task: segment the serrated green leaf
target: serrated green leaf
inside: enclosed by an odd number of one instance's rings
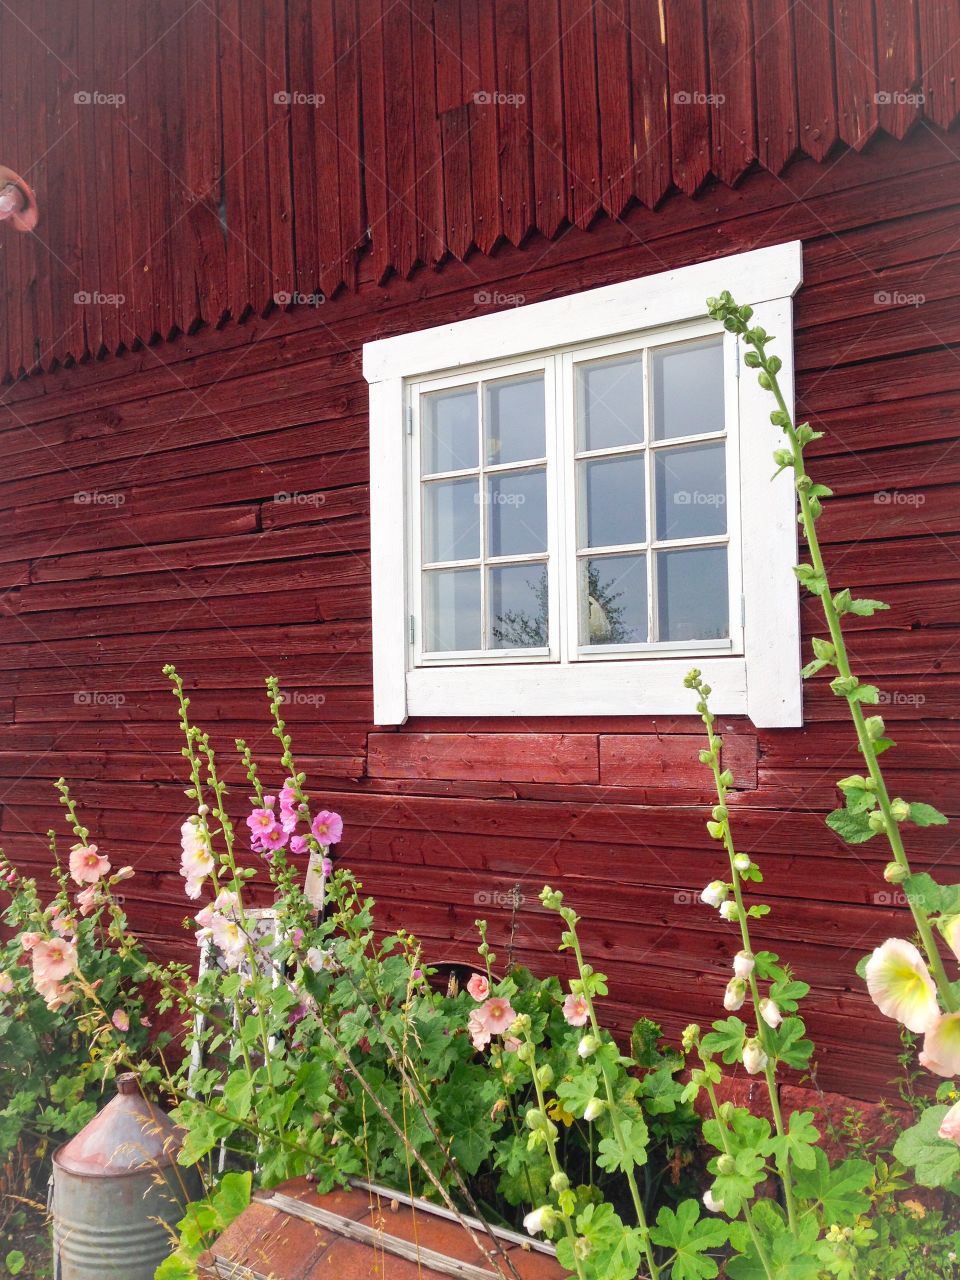
[[[925,827],[935,825],[944,825],[948,824],[948,818],[933,806],[925,803],[911,801],[910,806],[909,820],[919,827]]]
[[[960,1148],[956,1143],[939,1138],[938,1130],[949,1108],[946,1104],[931,1106],[924,1112],[919,1122],[902,1133],[894,1145],[894,1155],[904,1165],[913,1169],[918,1183],[925,1187],[938,1187],[948,1185],[960,1172]]]
[[[718,1264],[707,1255],[708,1251],[722,1247],[730,1236],[727,1224],[717,1218],[701,1218],[698,1204],[693,1199],[681,1202],[676,1211],[666,1206],[660,1208],[655,1225],[651,1227],[650,1236],[655,1243],[674,1252],[671,1274],[672,1280],[709,1280],[718,1275]]]
[[[857,616],[868,617],[879,611],[888,610],[890,606],[886,603],[882,601],[868,598],[852,599],[847,611]]]
[[[855,813],[846,808],[833,810],[826,818],[826,824],[847,842],[853,844],[863,843],[873,838],[877,833],[869,825],[866,814],[862,813]]]
[[[731,1064],[740,1060],[743,1044],[746,1037],[746,1026],[740,1019],[732,1016],[726,1020],[713,1022],[713,1031],[706,1034],[701,1041],[701,1047],[707,1054],[721,1054],[724,1062]]]
[[[868,1209],[870,1201],[864,1190],[869,1184],[874,1172],[872,1163],[865,1160],[847,1159],[832,1169],[822,1148],[815,1151],[815,1165],[813,1169],[797,1169],[794,1186],[799,1195],[820,1205],[823,1218],[829,1222],[849,1221]]]

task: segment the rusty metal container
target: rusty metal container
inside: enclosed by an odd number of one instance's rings
[[[306,1179],[297,1178],[258,1195],[201,1260],[201,1274],[205,1280],[329,1280],[446,1280],[452,1276],[467,1280],[499,1280],[462,1226],[452,1216],[432,1204],[364,1183],[320,1196]],[[550,1247],[512,1232],[497,1232],[501,1247],[521,1280],[558,1280],[568,1274],[557,1262]],[[516,1280],[509,1268],[501,1262],[502,1274],[509,1280]],[[489,1249],[490,1242],[482,1227],[476,1233]]]
[[[180,1143],[175,1126],[165,1112],[143,1098],[136,1074],[120,1075],[117,1094],[80,1133],[54,1153],[51,1197],[55,1280],[153,1280],[155,1269],[173,1250],[174,1237],[164,1224],[174,1225],[182,1216],[186,1201],[201,1194],[197,1172],[176,1165]]]

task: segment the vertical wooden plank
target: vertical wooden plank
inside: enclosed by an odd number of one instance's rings
[[[793,42],[790,0],[752,0],[758,143],[758,151],[761,164],[774,173],[780,173],[796,149],[798,144],[796,93],[797,70]]]
[[[749,0],[707,0],[707,19],[713,171],[725,182],[733,186],[757,157],[754,103],[755,98],[752,44],[752,23]]]
[[[466,64],[479,66],[480,88],[471,95],[467,108],[472,124],[470,135],[473,194],[473,241],[482,252],[490,253],[502,235],[501,184],[499,162],[497,93],[495,58],[495,34],[493,18],[493,0],[477,0],[474,4],[465,7],[463,21],[463,45]]]
[[[227,233],[226,254],[229,308],[234,321],[243,317],[249,295],[247,254],[245,248],[248,201],[250,197],[244,155],[244,136],[242,102],[243,91],[241,46],[238,36],[240,20],[240,0],[218,0],[218,40],[222,90],[223,123],[222,127],[225,206]]]
[[[136,246],[126,281],[132,300],[131,311],[133,327],[138,338],[145,343],[160,331],[155,284],[160,278],[155,266],[161,248],[156,243],[162,233],[158,219],[157,200],[160,193],[151,188],[159,181],[155,160],[145,144],[150,128],[150,77],[148,64],[150,41],[144,7],[131,0],[128,9],[128,73],[125,78],[127,164],[129,171],[131,189],[137,193]]]
[[[629,0],[604,0],[596,7],[596,28],[598,76],[598,101],[601,126],[601,202],[604,209],[614,217],[619,216],[633,197],[633,172],[634,156],[631,102]]]
[[[506,96],[499,106],[500,172],[504,235],[512,244],[519,244],[533,225],[532,192],[530,53],[527,34],[528,14],[526,6],[516,0],[501,0],[496,9],[496,78],[499,89]]]
[[[923,72],[924,113],[942,128],[950,128],[960,110],[960,90],[957,73],[957,53],[960,42],[960,8],[950,0],[918,0],[920,38]]]
[[[832,0],[805,0],[804,4],[796,6],[793,12],[797,93],[799,125],[799,143],[806,154],[819,161],[824,159],[838,138],[833,46],[833,25]]]
[[[836,65],[839,130],[841,139],[856,150],[861,150],[878,126],[878,89],[876,59],[876,34],[873,4],[866,5],[859,0],[834,0],[835,41],[834,46]]]
[[[160,154],[164,164],[162,179],[167,190],[169,223],[164,242],[169,256],[173,291],[173,330],[185,332],[189,330],[196,313],[196,296],[189,230],[186,214],[191,198],[185,181],[187,113],[195,108],[194,89],[185,83],[182,44],[184,31],[183,16],[187,0],[179,0],[164,10],[164,31],[157,47],[163,72],[163,145]]]
[[[437,101],[437,77],[434,70],[437,57],[433,25],[433,0],[411,0],[413,76],[412,89],[416,164],[415,169],[416,190],[413,195],[416,217],[416,257],[420,262],[432,265],[439,261],[444,251],[443,220],[443,174],[440,126]]]
[[[563,73],[567,200],[566,207],[568,220],[581,227],[587,227],[599,209],[601,173],[595,26],[592,0],[561,0],[561,50]]]
[[[461,48],[460,0],[435,0],[433,7],[433,17],[435,52],[435,78],[438,115],[464,105],[465,100],[463,86],[463,64]]]
[[[36,25],[36,12],[28,5],[20,8],[23,25],[20,57],[16,71],[18,82],[17,105],[17,158],[15,169],[33,184],[36,180],[35,164],[41,159],[43,150],[40,140],[43,136],[37,98],[44,71],[45,52]],[[41,269],[40,242],[34,234],[14,233],[21,270],[21,361],[26,373],[34,370],[39,353],[38,346],[39,319],[38,302]],[[43,251],[43,259],[47,259],[47,251]]]
[[[276,97],[287,89],[287,0],[261,0],[266,119],[265,146],[265,161],[268,178],[268,196],[269,236],[266,256],[270,269],[265,302],[271,302],[277,292],[295,288],[293,208],[290,163],[290,107],[282,111]]]
[[[470,108],[465,105],[445,112],[441,118],[441,133],[444,162],[444,205],[447,248],[455,258],[463,261],[473,241],[473,195],[470,134],[476,122]]]
[[[381,0],[359,0],[360,29],[362,33],[361,50],[365,188],[375,279],[379,282],[385,278],[391,266],[388,218],[389,191],[386,174],[386,154],[387,144],[385,110],[383,27]]]
[[[293,102],[290,108],[292,190],[296,260],[295,269],[296,291],[307,295],[320,288],[321,274],[319,251],[319,200],[321,192],[318,180],[315,133],[318,129],[327,135],[326,145],[336,150],[336,139],[329,139],[329,128],[324,131],[320,121],[322,112],[327,112],[327,92],[314,70],[317,59],[314,50],[313,17],[320,7],[309,0],[288,0],[289,76],[284,88],[288,93],[298,86],[315,85],[317,92],[324,92],[324,104],[314,110],[305,103]]]
[[[669,49],[672,159],[673,181],[684,194],[693,195],[703,183],[710,169],[710,109],[708,104],[709,86],[707,70],[704,18],[701,0],[676,0],[666,7],[667,39]]]
[[[917,32],[918,17],[915,0],[877,0],[877,63],[878,69],[879,125],[895,138],[903,138],[920,113],[920,83]]]
[[[530,15],[529,27],[532,147],[535,224],[545,236],[552,237],[564,220],[566,183],[564,157],[563,103],[559,0],[545,0]]]
[[[286,104],[274,104],[266,55],[265,25],[269,11],[261,0],[240,0],[242,109],[244,138],[244,180],[248,185],[247,218],[242,234],[247,264],[248,291],[245,302],[256,313],[260,313],[270,304],[274,292],[270,260],[273,247],[271,207],[271,178],[268,162],[268,131],[272,125],[283,129],[290,110]],[[271,3],[269,13],[273,16],[274,8]],[[280,114],[277,118],[272,115],[274,109]]]
[[[319,286],[326,293],[332,292],[340,281],[343,250],[341,234],[337,105],[338,88],[334,23],[335,6],[332,0],[320,0],[312,5],[312,72],[303,78],[303,89],[293,86],[294,92],[318,93],[323,101],[314,106],[294,104],[290,108],[293,121],[301,117],[299,128],[311,132],[314,142],[313,157],[314,187],[305,196],[314,206],[317,215],[308,226],[318,240],[319,276],[308,292]],[[303,120],[304,114],[311,117],[310,121]]]
[[[386,135],[388,142],[386,150],[386,170],[390,256],[393,267],[403,277],[408,276],[417,260],[416,175],[416,156],[414,138],[413,52],[410,7],[405,3],[386,7],[382,21],[384,46],[388,62],[384,75]]]
[[[98,82],[95,40],[95,15],[92,0],[78,0],[76,11],[78,38],[78,63],[77,68],[78,118],[77,143],[81,158],[78,218],[82,256],[81,279],[76,283],[75,294],[93,295],[99,290],[101,277],[97,198],[98,184],[90,179],[97,166],[97,136],[96,107],[82,95],[91,95]],[[85,349],[94,354],[99,352],[103,344],[100,308],[90,304],[77,303],[85,332]]]
[[[634,192],[643,205],[652,208],[660,200],[672,181],[669,84],[665,19],[661,7],[649,4],[647,0],[629,0],[629,18],[631,33],[631,62],[634,150]]]
[[[361,68],[358,17],[355,0],[338,0],[335,9],[335,28],[338,156],[340,203],[339,215],[342,252],[341,278],[350,286],[355,279],[360,250],[366,241],[366,210],[364,199],[361,160],[363,145],[361,130]]]
[[[226,249],[220,215],[222,159],[220,86],[217,68],[217,26],[215,14],[205,5],[198,5],[189,11],[183,22],[182,47],[186,82],[196,96],[194,119],[187,131],[184,176],[192,206],[186,217],[199,314],[208,324],[218,325],[229,305],[226,290]]]
[[[116,256],[116,290],[124,299],[117,309],[120,344],[128,349],[137,337],[136,316],[132,285],[132,265],[137,253],[134,236],[135,209],[130,184],[128,113],[130,109],[127,69],[135,56],[130,53],[129,18],[127,6],[124,2],[113,16],[115,30],[116,72],[114,79],[116,90],[124,95],[124,104],[113,114],[110,158],[113,185]]]
[[[4,317],[0,327],[0,387],[5,382],[12,369],[13,356],[11,345],[13,318],[10,293],[12,269],[10,252],[0,250],[0,313]],[[15,20],[9,10],[0,6],[0,66],[8,66],[13,55],[13,42],[11,34],[11,25]],[[9,138],[11,84],[6,76],[0,76],[0,137]],[[4,393],[0,389],[0,405]]]
[[[182,205],[175,195],[167,168],[171,149],[165,108],[169,87],[167,83],[167,51],[163,46],[163,38],[169,26],[170,16],[158,7],[143,6],[145,55],[140,65],[144,74],[145,130],[140,146],[146,147],[148,171],[146,194],[151,206],[150,279],[156,311],[156,330],[162,338],[168,338],[176,326],[175,250],[169,230]]]

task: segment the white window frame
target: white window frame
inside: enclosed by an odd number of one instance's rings
[[[419,616],[419,461],[409,443],[418,439],[418,391],[515,370],[561,351],[557,370],[601,344],[605,355],[620,338],[623,348],[719,331],[705,314],[704,299],[729,287],[739,302],[753,306],[755,322],[777,337],[781,386],[789,408],[793,400],[792,298],[802,280],[802,245],[796,241],[369,343],[363,349],[363,372],[370,386],[371,527],[374,718],[377,724],[401,724],[410,716],[512,717],[686,714],[692,703],[682,681],[691,664],[699,667],[714,691],[710,702],[720,715],[746,714],[757,727],[790,727],[802,724],[798,585],[791,570],[797,559],[796,498],[789,471],[770,479],[778,432],[768,421],[772,403],[752,372],[743,368],[736,338],[724,335],[728,496],[738,492],[744,500],[728,502],[731,640],[719,648],[699,642],[590,654],[493,652],[470,657],[424,657],[410,619]],[[558,443],[561,483],[548,483],[551,637],[558,645],[576,611],[562,563],[571,553],[556,507],[573,508],[573,450],[570,438]],[[560,374],[548,397],[569,395],[572,379]],[[573,416],[568,406],[558,419],[568,433]]]

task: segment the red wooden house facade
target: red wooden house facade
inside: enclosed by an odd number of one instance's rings
[[[273,745],[260,692],[265,674],[279,675],[303,769],[346,824],[342,855],[378,900],[381,923],[418,932],[432,957],[469,959],[475,917],[487,917],[497,952],[544,969],[556,941],[536,899],[544,881],[563,888],[587,921],[596,964],[611,973],[611,1010],[621,1026],[645,1012],[675,1036],[685,1022],[716,1017],[731,950],[728,928],[694,898],[715,873],[716,848],[703,832],[711,778],[697,762],[700,726],[685,696],[558,699],[550,710],[494,693],[467,712],[416,700],[375,720],[370,535],[371,414],[364,346],[499,314],[451,342],[529,324],[521,364],[550,317],[585,314],[594,290],[654,280],[727,257],[736,293],[739,255],[799,243],[803,277],[791,304],[797,411],[825,433],[810,456],[835,493],[821,527],[834,578],[892,606],[855,626],[858,667],[885,690],[894,788],[957,815],[960,694],[960,443],[960,141],[957,136],[960,11],[952,0],[484,0],[96,0],[10,0],[0,12],[0,158],[36,188],[42,217],[34,236],[0,229],[2,595],[0,601],[0,837],[10,856],[40,870],[57,809],[51,779],[69,777],[101,842],[138,868],[127,899],[132,919],[157,946],[186,948],[178,837],[185,810],[179,734],[161,666],[173,660],[225,755],[238,735],[266,756]],[[722,723],[741,846],[761,863],[772,913],[759,932],[817,991],[809,1014],[825,1087],[875,1097],[895,1072],[895,1029],[870,1006],[853,966],[868,947],[909,927],[901,900],[883,884],[880,842],[849,848],[824,825],[839,776],[857,765],[844,705],[814,678],[796,715],[750,715],[733,691]],[[918,866],[959,863],[954,825],[916,833]],[[805,646],[819,622],[807,601],[799,610]],[[751,534],[742,551],[761,571],[766,548]],[[565,311],[519,309],[577,295]],[[660,657],[618,656],[648,672]],[[491,641],[478,667],[497,669]],[[428,366],[440,377],[463,358]]]

